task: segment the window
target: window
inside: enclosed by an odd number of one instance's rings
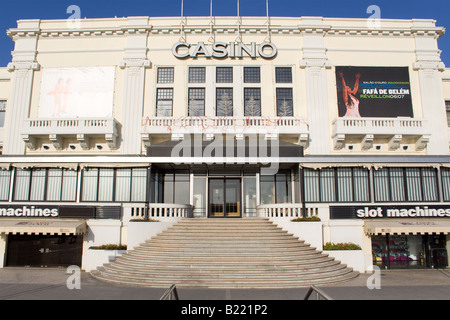
[[[258,67],[244,67],[244,83],[259,83],[261,82],[260,75],[260,68]]]
[[[446,108],[447,120],[448,127],[450,127],[450,101],[445,101]]]
[[[174,81],[174,68],[172,67],[159,67],[157,71],[157,83],[173,83]]]
[[[219,116],[233,116],[233,89],[231,88],[217,88],[216,91],[216,115]]]
[[[260,175],[260,186],[261,204],[266,204],[287,203],[291,202],[292,196],[290,171],[286,170],[280,170],[280,172],[275,175]]]
[[[7,101],[5,100],[0,100],[0,127],[4,127],[5,119],[6,109]]]
[[[173,89],[171,88],[158,88],[157,91],[157,104],[156,109],[157,107],[156,113],[158,117],[170,117],[172,116],[173,104]]]
[[[205,88],[189,88],[188,91],[188,104],[189,102],[188,111],[188,115],[191,116],[204,116],[205,114]]]
[[[244,88],[244,100],[245,104],[244,109],[244,115],[247,116],[261,116],[261,89],[259,88]]]
[[[189,83],[205,83],[206,81],[206,72],[205,67],[190,67],[189,70],[189,80],[188,78]]]
[[[7,201],[9,198],[9,192],[11,180],[11,171],[7,170],[0,170],[0,200],[3,201]]]
[[[290,67],[276,67],[275,72],[276,70],[276,83],[292,83],[292,68]]]
[[[276,89],[277,101],[277,116],[282,117],[289,117],[293,116],[293,95],[292,88],[278,88]]]
[[[325,168],[320,170],[304,169],[305,191],[305,202],[370,202],[369,189],[369,170],[362,168]]]
[[[14,193],[14,201],[76,201],[77,183],[77,171],[67,169],[53,168],[21,169],[18,168],[16,171]]]
[[[162,173],[160,179],[160,183],[163,183],[162,190],[164,191],[159,200],[159,202],[165,203],[186,204],[190,203],[189,197],[190,191],[190,176],[188,172],[178,171],[174,171],[170,172],[166,172]]]
[[[219,83],[233,83],[233,68],[231,67],[217,67],[216,70],[216,82]]]
[[[435,168],[382,168],[374,171],[375,202],[407,202],[438,201],[437,172]]]
[[[443,200],[447,202],[450,202],[450,168],[441,168],[442,187],[443,195]]]
[[[81,200],[87,202],[110,202],[114,201],[121,202],[146,202],[147,174],[147,168],[88,168],[83,170],[82,175],[82,193]]]

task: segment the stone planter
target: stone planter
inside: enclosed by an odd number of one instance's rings
[[[365,273],[365,266],[364,255],[363,250],[324,250],[323,253],[327,254],[332,257],[356,271],[361,273]]]

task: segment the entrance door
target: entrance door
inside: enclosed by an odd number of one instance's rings
[[[209,181],[209,217],[241,217],[241,180],[238,178],[211,178]]]

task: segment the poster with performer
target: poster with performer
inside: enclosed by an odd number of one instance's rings
[[[413,117],[413,113],[409,73],[408,67],[367,67],[345,66],[336,66],[336,76],[338,107],[339,117]]]
[[[77,68],[49,68],[43,69],[39,111],[39,118],[67,118],[98,117],[111,117],[113,110],[115,67],[79,67]]]

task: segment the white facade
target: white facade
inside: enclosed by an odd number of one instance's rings
[[[437,41],[446,31],[432,20],[382,20],[380,28],[368,27],[366,19],[337,19],[317,17],[280,18],[244,17],[195,17],[175,18],[130,17],[109,19],[85,19],[74,25],[64,20],[22,20],[7,33],[15,43],[12,62],[0,72],[0,101],[6,101],[6,121],[0,132],[3,149],[0,165],[11,178],[1,198],[0,207],[20,205],[86,207],[121,207],[105,219],[88,220],[88,233],[84,237],[84,251],[90,244],[128,243],[127,223],[131,218],[149,215],[158,219],[183,217],[189,214],[212,217],[212,180],[216,181],[220,170],[224,185],[235,178],[239,205],[234,214],[240,217],[259,215],[288,221],[279,222],[290,229],[290,219],[306,214],[321,217],[322,227],[320,235],[311,235],[311,241],[320,245],[326,242],[355,242],[363,248],[365,270],[372,264],[372,242],[367,229],[369,219],[355,217],[335,218],[330,207],[439,206],[448,212],[450,199],[450,134],[445,101],[450,101],[450,74],[441,60]],[[217,142],[238,144],[249,137],[258,137],[259,141],[281,141],[291,148],[301,148],[303,156],[285,155],[280,147],[277,159],[207,153],[208,147],[199,154],[181,157],[153,154],[157,148],[200,139],[199,145]],[[349,90],[358,89],[360,117],[341,113],[342,87],[340,71],[365,70],[358,85],[354,74],[345,76]],[[266,181],[259,166],[275,164],[284,173]],[[406,111],[396,111],[396,104],[375,104],[383,94],[386,100],[398,99]],[[45,185],[43,193],[34,190],[37,179]],[[448,215],[429,219],[450,222]],[[380,109],[364,113],[368,104]],[[399,84],[404,84],[399,91],[387,91]],[[374,92],[372,88],[383,88],[386,92]],[[413,192],[417,188],[424,190],[420,195]],[[19,186],[27,182],[28,190]],[[6,245],[7,232],[2,238]]]

